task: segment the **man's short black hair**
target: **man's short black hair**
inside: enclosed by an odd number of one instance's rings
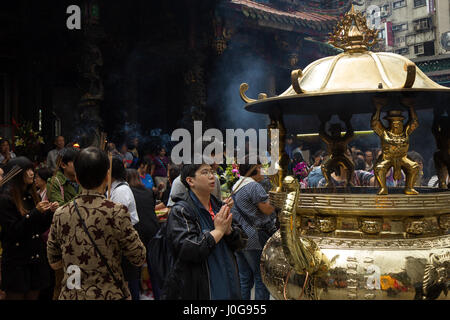
[[[1,138],[3,139],[0,139],[0,145],[1,145],[5,142],[7,142],[10,148],[11,146],[11,144],[9,140],[5,138]]]
[[[356,170],[365,170],[365,162],[364,160],[360,158],[356,158],[354,162],[355,167],[353,168]]]
[[[70,162],[74,162],[79,153],[78,149],[72,148],[66,148],[62,153],[62,157],[61,162],[65,164],[67,164]]]
[[[112,173],[111,171],[112,178],[113,178],[118,181],[126,181],[126,170],[124,164],[122,160],[116,157],[114,157],[112,161]]]
[[[194,179],[196,171],[200,169],[200,167],[204,165],[205,164],[184,164],[181,170],[181,178],[180,176],[181,181],[186,187],[186,188],[190,189],[190,187],[186,180],[187,177],[193,177]]]
[[[94,189],[100,186],[103,182],[107,174],[109,167],[109,162],[107,154],[103,151],[96,147],[89,147],[82,150],[74,160],[74,166],[77,178],[79,182],[84,189]]]
[[[137,168],[138,168],[142,165],[149,165],[149,161],[146,159],[142,157],[138,159],[137,164]]]
[[[36,170],[36,174],[43,180],[47,182],[48,179],[52,177],[53,173],[48,167],[43,167]]]

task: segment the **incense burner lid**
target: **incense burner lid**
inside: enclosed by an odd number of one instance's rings
[[[285,114],[306,114],[335,113],[343,110],[354,113],[371,113],[374,109],[372,99],[374,95],[401,95],[407,93],[412,93],[416,99],[416,109],[429,108],[450,103],[450,89],[440,85],[432,80],[424,73],[410,60],[403,56],[394,53],[382,52],[372,52],[368,49],[377,42],[378,31],[369,29],[363,16],[352,8],[351,12],[347,13],[330,38],[331,44],[344,50],[342,53],[317,60],[308,65],[304,70],[293,70],[291,74],[291,86],[278,96],[269,97],[264,93],[259,94],[258,99],[251,99],[244,94],[249,88],[247,83],[242,84],[240,90],[241,98],[247,103],[246,109],[251,112],[270,114],[277,112]]]

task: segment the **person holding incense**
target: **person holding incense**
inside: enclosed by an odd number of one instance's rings
[[[0,215],[1,239],[3,251],[1,270],[2,274],[2,290],[6,292],[6,300],[38,300],[39,292],[49,286],[49,274],[46,265],[46,257],[43,242],[40,235],[50,227],[54,211],[58,208],[58,202],[41,201],[35,190],[33,164],[30,160],[24,157],[19,157],[9,161],[5,169],[6,175],[1,184],[0,199]]]
[[[72,200],[76,196],[80,193],[81,189],[76,181],[75,174],[74,163],[75,159],[79,153],[79,150],[72,148],[68,148],[63,150],[58,165],[58,170],[47,182],[47,196],[50,201],[55,201],[62,205]]]

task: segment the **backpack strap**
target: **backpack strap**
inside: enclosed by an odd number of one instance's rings
[[[114,190],[121,186],[125,185],[129,185],[125,182],[122,182],[118,184],[114,189]]]

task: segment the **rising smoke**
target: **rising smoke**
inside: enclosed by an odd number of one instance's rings
[[[237,44],[230,43],[228,48],[217,60],[211,72],[212,76],[208,88],[208,105],[210,108],[207,112],[215,116],[215,122],[220,129],[230,128],[231,129],[240,128],[244,129],[253,128],[257,129],[262,128],[266,128],[269,120],[267,115],[252,113],[245,110],[244,107],[245,103],[241,99],[239,93],[240,84],[245,82],[249,84],[249,90],[245,93],[250,97],[256,99],[259,93],[269,91],[269,87],[267,77],[270,73],[270,67],[265,63],[263,59],[252,53],[250,48],[247,50],[242,48]]]

